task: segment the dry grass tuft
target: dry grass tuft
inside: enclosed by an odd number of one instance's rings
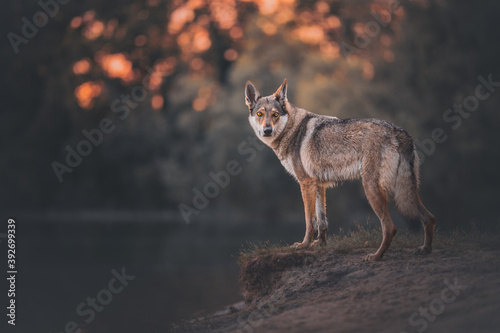
[[[451,232],[442,232],[436,230],[433,245],[434,249],[443,250],[452,255],[456,255],[466,251],[491,250],[500,249],[500,240],[497,232],[484,232],[472,227],[469,230],[457,229]],[[355,229],[348,231],[340,230],[340,233],[330,236],[327,242],[326,250],[332,250],[341,253],[347,254],[352,252],[352,250],[364,248],[377,248],[380,244],[382,238],[380,229],[356,224]],[[315,251],[313,250],[295,250],[290,248],[289,245],[282,242],[275,244],[268,242],[262,243],[247,243],[240,251],[238,261],[240,266],[257,257],[268,255],[290,253],[304,251]],[[390,250],[394,250],[415,249],[423,243],[423,233],[412,233],[407,229],[399,230],[391,246]]]

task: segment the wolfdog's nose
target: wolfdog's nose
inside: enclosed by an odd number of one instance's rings
[[[271,136],[272,132],[272,127],[265,127],[263,131],[265,137],[266,136]]]

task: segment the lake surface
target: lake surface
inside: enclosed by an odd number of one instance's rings
[[[83,332],[166,332],[173,322],[202,315],[222,309],[226,305],[243,300],[238,282],[239,269],[236,262],[238,252],[246,241],[291,241],[301,237],[304,227],[301,221],[281,224],[239,220],[205,219],[187,225],[181,221],[152,214],[124,213],[115,214],[72,213],[16,216],[17,264],[16,301],[17,305],[16,332],[64,332],[79,329]],[[6,253],[6,242],[0,245]]]

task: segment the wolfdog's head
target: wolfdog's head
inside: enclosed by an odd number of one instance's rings
[[[287,97],[287,80],[285,79],[282,84],[274,94],[266,97],[262,97],[254,85],[249,81],[247,81],[245,89],[245,102],[249,109],[249,121],[257,136],[264,141],[272,141],[272,138],[278,136],[283,130],[288,120],[288,112],[286,107]]]

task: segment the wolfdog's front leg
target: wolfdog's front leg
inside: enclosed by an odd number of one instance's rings
[[[315,207],[317,188],[316,180],[310,179],[309,180],[300,182],[301,191],[304,204],[305,211],[306,231],[304,239],[301,243],[298,242],[292,245],[293,248],[304,248],[309,246],[313,238],[314,234],[313,220],[315,213]]]
[[[316,205],[316,215],[318,239],[313,242],[311,246],[326,246],[326,236],[328,228],[328,224],[326,216],[326,188],[323,186],[317,186]]]

